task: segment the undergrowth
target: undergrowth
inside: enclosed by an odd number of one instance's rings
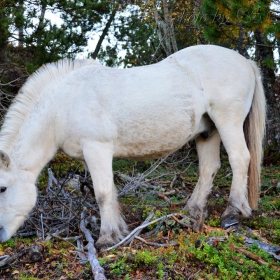
[[[143,230],[141,235],[145,240],[165,245],[166,247],[151,246],[135,239],[132,244],[109,251],[99,253],[98,258],[100,263],[104,268],[108,279],[227,279],[280,279],[280,262],[254,244],[248,247],[244,246],[244,239],[235,233],[228,234],[220,230],[220,215],[225,209],[227,203],[232,175],[230,167],[226,156],[222,156],[222,166],[214,181],[213,188],[208,205],[208,216],[205,221],[206,225],[214,229],[209,232],[194,232],[181,226],[173,219],[165,220],[159,225],[155,224]],[[142,223],[153,210],[155,219],[174,212],[182,212],[183,205],[178,206],[192,191],[198,179],[198,161],[194,152],[190,152],[188,157],[182,161],[186,152],[182,150],[175,156],[170,157],[146,177],[144,182],[150,182],[155,191],[147,191],[143,187],[133,194],[120,198],[122,211],[131,230]],[[0,245],[0,257],[5,254],[12,255],[35,242],[42,242],[44,249],[43,260],[37,263],[19,262],[0,270],[0,274],[3,279],[92,279],[90,264],[83,265],[77,260],[75,250],[76,243],[71,240],[65,242],[58,239],[44,241],[34,238],[14,238]],[[245,229],[250,228],[250,237],[265,240],[269,243],[280,244],[280,201],[279,196],[280,166],[267,166],[262,168],[262,183],[259,209],[253,213],[251,218],[242,220],[242,225]],[[43,171],[38,181],[39,191],[44,192],[48,179],[47,168],[51,168],[56,178],[66,179],[75,174],[82,176],[88,175],[82,163],[68,158],[63,154],[58,154]],[[118,189],[122,190],[124,183],[119,174],[125,174],[131,177],[141,174],[150,168],[154,162],[149,161],[140,163],[134,161],[115,159],[113,163],[113,169],[115,173],[115,182]],[[244,248],[260,257],[268,265],[261,265],[236,250],[235,247]],[[173,189],[173,194],[168,197],[168,202],[158,196],[158,192],[167,192]],[[219,239],[213,244],[209,244],[209,237],[225,238]],[[176,241],[177,245],[167,245]],[[66,183],[64,188],[70,188]],[[148,234],[156,230],[153,234]]]

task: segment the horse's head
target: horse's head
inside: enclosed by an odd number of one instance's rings
[[[8,155],[2,151],[0,151],[0,242],[4,242],[8,240],[18,229],[22,224],[35,205],[36,201],[36,189],[34,184],[28,183],[27,177],[24,172],[17,171],[15,167],[13,167],[13,162],[11,162]]]

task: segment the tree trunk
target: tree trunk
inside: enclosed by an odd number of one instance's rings
[[[19,46],[23,47],[21,46],[23,46],[24,34],[24,27],[23,25],[19,27],[18,30],[18,35],[19,39],[18,42]],[[19,1],[18,1],[20,13],[23,14],[24,14],[24,11],[23,0]]]
[[[203,0],[194,0],[193,2],[194,8],[193,12],[195,17],[196,17],[199,12],[201,4],[202,4]],[[202,44],[200,36],[197,36],[196,41],[197,45],[198,45]],[[201,29],[200,28],[196,23],[196,27],[197,31]]]
[[[269,43],[266,37],[261,31],[257,30],[255,33],[256,45],[256,57],[257,61],[259,61],[262,74],[263,82],[267,104],[267,118],[266,133],[265,146],[269,149],[275,149],[280,150],[280,110],[279,105],[276,99],[275,92],[275,73],[273,67],[268,66],[268,61],[274,61],[273,56],[273,49],[269,45]]]
[[[8,41],[8,27],[6,23],[6,22],[8,19],[5,12],[5,7],[1,8],[0,9],[0,20],[1,18],[0,27],[0,64],[4,63],[6,60],[6,52]]]
[[[243,27],[240,27],[238,39],[237,45],[237,49],[239,53],[248,59],[249,59],[249,55],[245,46],[246,45],[245,42],[245,32]]]
[[[99,39],[96,47],[94,51],[91,55],[91,58],[96,59],[101,47],[103,41],[108,32],[109,29],[115,17],[116,13],[118,9],[118,7],[116,7],[112,12],[101,35]]]
[[[39,48],[42,46],[42,32],[44,28],[44,24],[46,9],[47,5],[45,4],[43,4],[41,8],[41,13],[39,19],[39,23],[36,31],[37,35],[38,33],[37,44]]]
[[[163,0],[162,6],[163,12],[163,20],[162,18],[159,14],[157,10],[157,6],[155,1],[154,6],[154,16],[157,27],[157,32],[159,39],[160,47],[165,50],[165,55],[166,57],[178,51],[178,47],[177,44],[175,34],[172,17],[172,12],[169,8],[168,6],[168,2],[165,0]]]

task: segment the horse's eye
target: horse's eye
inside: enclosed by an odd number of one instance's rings
[[[4,193],[5,192],[7,188],[2,186],[1,188],[0,186],[0,193]]]

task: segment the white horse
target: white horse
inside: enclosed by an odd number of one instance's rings
[[[206,207],[207,198],[211,190],[213,179],[220,166],[219,150],[221,139],[227,151],[233,174],[232,184],[227,208],[221,217],[224,225],[234,222],[241,214],[247,217],[257,205],[265,119],[265,100],[259,72],[255,64],[232,50],[210,45],[186,48],[174,54],[157,64],[129,69],[113,69],[100,65],[93,60],[65,60],[45,65],[32,75],[18,93],[6,116],[0,135],[0,241],[4,242],[10,238],[24,221],[34,206],[37,194],[35,185],[36,179],[42,169],[58,150],[62,150],[71,157],[84,160],[88,167],[92,177],[95,193],[101,216],[101,228],[97,246],[106,246],[119,241],[128,230],[120,212],[113,180],[112,165],[112,157],[135,159],[157,158],[171,153],[178,149],[195,137],[198,152],[200,178],[186,207],[194,217],[201,215]],[[247,175],[250,179],[247,188]]]

